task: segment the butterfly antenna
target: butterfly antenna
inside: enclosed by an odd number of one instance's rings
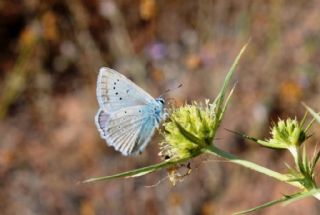
[[[160,98],[164,96],[162,95],[164,95],[170,92],[171,91],[181,88],[183,85],[184,84],[179,84],[177,87],[165,90],[164,93],[163,93],[159,96]]]

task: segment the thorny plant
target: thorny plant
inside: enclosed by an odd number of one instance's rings
[[[142,176],[163,169],[167,170],[171,181],[174,185],[182,176],[177,171],[181,165],[202,154],[209,154],[223,158],[231,162],[251,169],[283,182],[287,183],[300,189],[295,194],[285,195],[279,199],[271,201],[253,208],[236,213],[241,214],[248,213],[280,203],[287,204],[306,197],[312,196],[320,200],[320,190],[317,185],[315,179],[315,168],[320,156],[320,151],[316,151],[311,159],[307,154],[305,142],[311,135],[307,132],[315,120],[320,124],[320,116],[307,106],[304,105],[314,119],[306,125],[307,113],[300,123],[296,118],[283,120],[279,119],[270,129],[270,139],[262,140],[235,132],[233,132],[242,137],[253,141],[263,146],[277,150],[282,149],[288,150],[291,154],[295,163],[294,167],[287,165],[289,171],[283,174],[264,167],[252,162],[239,158],[234,155],[220,149],[214,143],[214,138],[219,127],[234,89],[233,87],[227,95],[227,90],[232,76],[235,70],[240,58],[247,46],[247,43],[241,50],[227,74],[222,87],[216,99],[212,101],[206,99],[204,103],[198,103],[186,104],[181,107],[173,108],[169,111],[169,120],[163,124],[164,131],[163,132],[164,139],[160,146],[161,150],[159,155],[165,160],[157,164],[113,175],[87,179],[82,183],[101,181],[119,178],[128,178]]]

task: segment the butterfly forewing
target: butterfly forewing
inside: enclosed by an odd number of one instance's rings
[[[100,70],[97,82],[97,97],[100,107],[104,109],[108,112],[112,112],[120,109],[120,108],[133,106],[140,105],[145,105],[155,100],[147,93],[131,81],[121,74],[111,69],[103,67]]]

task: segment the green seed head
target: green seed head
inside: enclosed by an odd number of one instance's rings
[[[170,119],[168,122],[164,123],[164,133],[165,141],[161,145],[162,150],[160,154],[165,157],[173,160],[178,159],[190,158],[200,153],[201,148],[211,144],[215,133],[215,118],[214,109],[213,105],[206,101],[205,104],[199,104],[195,102],[191,105],[185,105],[178,108],[174,108],[171,110]]]
[[[271,132],[272,137],[268,142],[272,144],[272,145],[276,145],[280,148],[289,148],[293,146],[298,146],[302,144],[306,138],[306,136],[307,136],[305,131],[297,120],[288,118],[287,120],[279,120],[278,123],[271,128]]]

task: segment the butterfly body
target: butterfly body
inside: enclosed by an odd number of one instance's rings
[[[124,76],[114,70],[107,68],[101,68],[99,74],[97,84],[97,97],[100,108],[95,118],[96,125],[102,138],[106,140],[107,144],[112,146],[124,155],[134,155],[142,152],[151,139],[155,130],[165,117],[164,108],[164,100],[160,98],[155,99],[128,79]]]

